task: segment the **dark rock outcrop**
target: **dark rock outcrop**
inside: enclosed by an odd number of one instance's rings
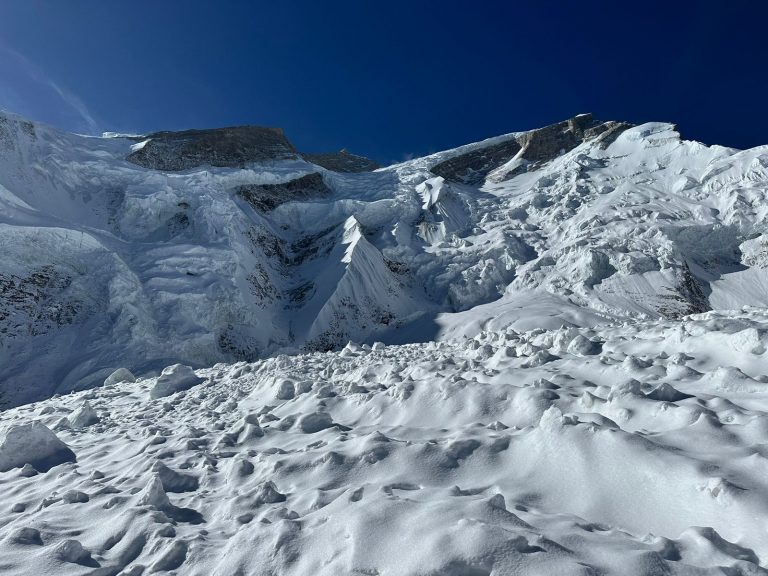
[[[350,153],[343,148],[341,151],[330,153],[302,153],[301,156],[309,162],[335,172],[352,173],[373,171],[380,167],[376,162],[368,158]]]
[[[328,153],[298,153],[281,129],[255,126],[239,126],[226,128],[177,131],[164,131],[152,133],[142,138],[130,138],[138,141],[146,140],[145,144],[127,156],[127,160],[135,164],[152,169],[166,171],[179,171],[207,165],[215,167],[244,167],[249,163],[302,157],[307,161],[332,171],[349,173],[371,171],[380,167],[377,163],[367,158],[350,153],[346,150]]]
[[[676,287],[679,294],[687,304],[686,314],[693,314],[705,312],[712,309],[707,296],[700,281],[692,272],[687,262],[684,261],[682,268],[678,274],[678,284]]]
[[[522,151],[520,158],[528,163],[535,165],[549,161],[566,152],[571,150],[583,142],[601,137],[601,146],[607,146],[602,141],[608,139],[611,143],[622,131],[632,126],[625,123],[595,121],[591,114],[584,114],[543,128],[522,133],[505,141],[469,151],[439,163],[431,168],[431,172],[450,181],[471,184],[481,184],[489,173],[509,161]],[[509,176],[515,175],[519,171],[512,171]]]
[[[433,166],[430,171],[436,175],[444,178],[448,181],[471,184],[480,184],[490,172],[510,160],[522,149],[515,138],[510,140],[479,149],[448,159]]]
[[[324,198],[331,195],[331,190],[325,183],[320,173],[311,173],[299,178],[278,184],[246,185],[240,186],[235,189],[236,194],[248,202],[251,206],[260,211],[267,212],[286,202],[301,200],[307,200],[315,198]]]
[[[684,260],[681,266],[675,271],[676,281],[674,286],[670,293],[660,295],[662,304],[657,311],[663,316],[669,318],[680,318],[692,314],[702,313],[712,309],[707,294],[709,287],[696,277],[689,267],[688,262]]]
[[[600,148],[605,149],[616,140],[621,133],[633,127],[632,123],[613,121],[609,121],[597,125],[584,131],[584,140],[591,140],[599,137],[599,144]]]
[[[73,282],[73,277],[52,265],[46,265],[25,276],[0,273],[0,336],[9,339],[25,336],[46,334],[53,329],[82,320],[87,313],[83,302],[70,295],[68,290]]]
[[[297,156],[296,150],[283,133],[282,129],[251,126],[242,126],[217,129],[189,130],[178,132],[166,131],[149,134],[146,143],[127,157],[128,161],[147,168],[165,171],[179,171],[205,165],[217,167],[243,167],[249,163],[261,161],[293,158]]]

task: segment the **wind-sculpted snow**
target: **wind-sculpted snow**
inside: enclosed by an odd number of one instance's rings
[[[637,575],[764,574],[768,552],[768,376],[764,375],[768,319],[764,310],[733,313],[708,312],[678,320],[610,324],[594,328],[483,331],[468,339],[398,346],[348,344],[341,352],[276,357],[252,363],[222,364],[197,371],[198,382],[155,400],[156,377],[119,382],[4,411],[0,416],[0,440],[13,444],[21,429],[40,430],[77,456],[38,466],[41,455],[37,442],[15,446],[13,468],[0,473],[0,572],[10,574],[104,575],[166,573],[197,575],[295,574],[502,575],[510,574]],[[82,428],[70,424],[86,405],[97,419]]]
[[[373,167],[352,154],[301,155],[280,131],[250,127],[124,137],[87,138],[68,134],[6,114],[0,116],[0,395],[1,408],[97,385],[121,365],[146,376],[176,362],[198,368],[222,361],[253,360],[281,353],[341,348],[348,341],[400,343],[473,335],[484,328],[586,327],[618,319],[674,318],[709,310],[768,305],[768,254],[764,223],[768,207],[768,149],[737,150],[682,140],[671,124],[600,122],[585,114],[545,128],[505,135],[370,172],[355,172]]]

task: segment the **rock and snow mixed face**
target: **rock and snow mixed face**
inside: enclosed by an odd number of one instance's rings
[[[375,165],[349,153],[301,155],[280,131],[247,127],[132,137],[88,138],[70,135],[7,114],[0,119],[0,404],[7,407],[100,383],[119,365],[143,375],[177,362],[201,368],[219,361],[252,360],[277,353],[338,349],[347,341],[411,342],[475,334],[482,328],[588,326],[614,319],[673,317],[704,310],[768,304],[765,228],[768,152],[764,147],[741,151],[682,140],[670,124],[599,123],[586,114],[543,129],[511,134],[373,171]]]
[[[618,323],[590,328],[485,331],[469,339],[398,346],[347,345],[341,352],[286,356],[195,371],[175,365],[158,378],[121,381],[5,411],[0,418],[0,462],[14,461],[0,470],[0,573],[71,575],[175,573],[189,575],[472,574],[645,575],[768,574],[768,378],[765,374],[768,318],[764,310],[729,314],[710,312],[679,320]],[[97,418],[86,427],[63,425],[87,405]],[[185,382],[167,395],[152,394],[162,381]]]
[[[0,414],[0,572],[59,574],[389,574],[469,575],[536,574],[764,574],[768,552],[768,375],[768,315],[747,306],[768,307],[768,253],[765,235],[768,149],[736,150],[684,141],[669,124],[600,123],[585,115],[540,130],[511,134],[374,171],[376,165],[351,153],[300,155],[279,130],[245,127],[132,137],[83,138],[0,114],[0,407],[18,406]],[[54,395],[105,382],[99,389]]]

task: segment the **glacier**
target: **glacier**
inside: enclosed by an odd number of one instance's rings
[[[137,575],[141,574],[498,576],[510,574],[627,575],[768,575],[768,276],[768,146],[742,150],[684,140],[673,124],[600,121],[585,113],[545,128],[516,132],[385,167],[349,152],[299,152],[280,129],[248,126],[86,138],[0,112],[0,574]]]
[[[510,134],[383,168],[350,153],[299,154],[280,130],[246,127],[134,136],[82,137],[6,114],[0,117],[0,320],[0,406],[10,406],[100,384],[117,366],[148,374],[178,361],[199,368],[223,361],[255,360],[276,354],[339,349],[348,341],[402,343],[472,335],[481,328],[587,326],[613,319],[671,318],[702,311],[765,305],[768,300],[764,229],[768,152],[764,147],[743,151],[682,140],[671,124],[600,122],[585,114],[542,129]]]

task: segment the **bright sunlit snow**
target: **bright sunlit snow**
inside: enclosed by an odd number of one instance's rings
[[[767,316],[757,311],[731,314],[705,313],[677,322],[661,321],[583,329],[484,332],[468,340],[398,346],[347,346],[340,352],[278,357],[255,363],[222,364],[197,372],[201,382],[186,390],[153,400],[157,378],[111,384],[3,412],[1,434],[8,433],[0,454],[4,469],[7,450],[15,468],[2,475],[2,567],[6,573],[67,574],[135,574],[177,568],[179,574],[721,574],[766,573],[756,564],[768,554],[766,523],[768,516],[768,378],[763,374]],[[57,435],[50,453],[65,462],[44,473],[37,442],[19,445],[17,437]],[[75,558],[59,554],[66,541],[79,551]],[[85,405],[96,418],[75,424]]]
[[[79,137],[6,114],[0,117],[0,428],[0,574],[214,574],[499,576],[509,574],[636,575],[765,574],[768,555],[768,315],[768,251],[764,224],[768,208],[768,148],[737,150],[683,140],[671,124],[600,123],[587,114],[541,130],[507,135],[369,172],[367,160],[350,154],[303,156],[276,129]]]

